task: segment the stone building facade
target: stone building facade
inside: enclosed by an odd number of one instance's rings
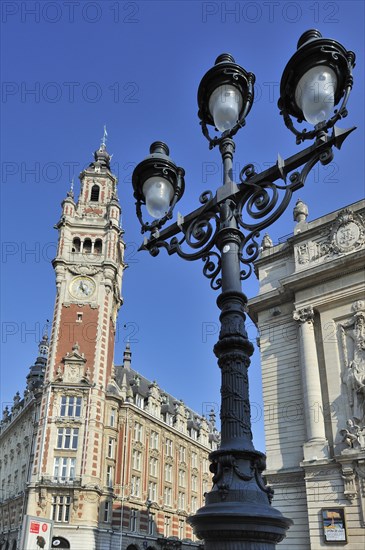
[[[0,425],[0,548],[9,548],[9,550],[16,550],[19,530],[26,509],[27,501],[26,487],[30,479],[33,464],[35,439],[39,423],[39,415],[43,384],[43,380],[48,352],[48,338],[45,334],[40,344],[38,356],[27,377],[27,385],[22,399],[18,391],[14,397],[10,411],[9,406],[5,407]]]
[[[308,209],[299,199],[294,210],[295,233],[283,243],[274,246],[268,236],[264,237],[262,253],[255,266],[260,286],[259,295],[249,301],[249,313],[258,326],[262,369],[267,461],[266,478],[275,490],[273,505],[294,522],[281,546],[289,549],[316,550],[325,547],[334,549],[346,544],[350,550],[362,550],[365,546],[365,288],[364,280],[365,250],[365,202],[361,201],[310,222],[307,221]]]
[[[110,168],[110,157],[103,142],[94,155],[94,161],[80,174],[81,188],[77,203],[72,188],[62,204],[62,215],[57,227],[59,233],[57,255],[53,261],[56,277],[56,296],[50,341],[45,337],[40,346],[40,355],[28,378],[28,386],[23,401],[17,394],[11,411],[4,410],[0,439],[1,452],[0,479],[2,486],[0,508],[3,533],[0,539],[0,550],[15,550],[21,548],[21,522],[24,515],[53,520],[53,547],[77,550],[124,550],[198,547],[185,518],[203,504],[203,493],[210,488],[208,453],[217,447],[218,437],[213,414],[210,419],[203,418],[131,368],[131,348],[125,350],[123,366],[114,365],[114,342],[117,313],[122,304],[121,285],[125,266],[123,232],[120,226],[121,209],[117,195],[117,181]]]

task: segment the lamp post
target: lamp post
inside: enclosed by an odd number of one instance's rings
[[[241,282],[250,276],[253,263],[259,255],[259,233],[279,218],[289,204],[293,192],[302,187],[309,172],[316,163],[328,164],[333,158],[333,146],[339,149],[346,138],[355,128],[343,131],[334,124],[347,115],[346,106],[352,83],[352,71],[356,56],[334,40],[323,38],[318,30],[309,30],[300,37],[297,50],[288,63],[281,79],[279,107],[286,125],[295,135],[298,144],[307,139],[314,140],[307,148],[285,160],[279,157],[276,164],[260,173],[256,173],[252,164],[248,164],[241,170],[239,184],[232,180],[232,164],[235,147],[233,137],[244,124],[253,102],[255,76],[238,65],[230,54],[222,54],[201,81],[198,91],[199,116],[203,134],[208,139],[210,149],[219,146],[223,164],[223,183],[216,192],[206,191],[200,197],[200,207],[163,229],[164,224],[172,217],[174,208],[184,191],[184,171],[171,160],[167,145],[158,141],[151,145],[149,156],[136,167],[132,177],[137,213],[143,233],[149,233],[141,247],[155,257],[162,248],[187,260],[203,259],[203,271],[213,289],[222,290],[217,300],[221,324],[219,339],[214,348],[222,374],[221,395],[221,447],[210,454],[213,488],[206,496],[205,505],[188,519],[199,539],[204,539],[206,550],[273,550],[282,539],[292,522],[271,506],[273,491],[263,482],[262,473],[265,468],[265,455],[254,448],[252,440],[247,372],[253,350],[245,329],[246,296],[242,293]],[[310,131],[295,128],[292,117],[300,124],[305,120],[315,127]],[[144,205],[155,220],[145,222],[143,215]],[[207,126],[213,126],[221,134],[211,137]]]

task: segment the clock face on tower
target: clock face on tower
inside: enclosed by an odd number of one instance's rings
[[[72,296],[76,298],[85,300],[90,298],[94,294],[96,287],[94,280],[89,277],[83,276],[77,276],[71,281],[69,289]]]

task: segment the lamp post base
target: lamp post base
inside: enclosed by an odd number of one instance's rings
[[[292,523],[290,519],[283,517],[281,513],[268,503],[252,501],[254,489],[249,487],[249,483],[246,488],[249,500],[245,502],[235,502],[231,499],[243,497],[242,491],[230,491],[229,500],[207,504],[197,511],[196,515],[189,518],[189,522],[192,526],[196,535],[204,540],[204,550],[274,550],[277,544],[285,538],[286,532]],[[207,502],[211,496],[211,492],[207,497]]]

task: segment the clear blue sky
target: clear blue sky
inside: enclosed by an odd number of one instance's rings
[[[2,1],[2,132],[1,139],[2,324],[1,400],[3,409],[18,389],[23,392],[25,377],[36,355],[38,339],[46,318],[51,319],[55,293],[54,273],[49,261],[54,257],[57,233],[53,226],[60,218],[60,205],[74,173],[79,191],[77,175],[90,160],[102,137],[104,123],[108,130],[108,151],[113,154],[113,167],[118,176],[129,268],[124,274],[123,293],[125,303],[120,312],[115,362],[120,365],[126,341],[131,340],[133,367],[201,413],[219,403],[220,375],[212,349],[217,337],[218,310],[215,304],[216,294],[202,274],[202,262],[189,263],[162,253],[156,258],[137,251],[141,238],[132,195],[131,174],[135,165],[146,156],[151,141],[164,140],[169,145],[172,158],[186,170],[186,191],[178,209],[184,214],[198,206],[198,197],[205,189],[215,189],[221,182],[219,151],[210,151],[198,125],[196,97],[198,83],[220,53],[230,52],[240,64],[257,75],[256,98],[245,127],[236,138],[235,173],[250,161],[262,169],[275,162],[278,152],[285,158],[299,150],[292,135],[285,127],[277,109],[278,87],[284,66],[295,50],[298,37],[308,28],[318,28],[324,36],[335,38],[357,54],[354,89],[349,101],[349,116],[338,125],[343,127],[358,126],[330,166],[316,169],[299,195],[309,205],[310,220],[364,197],[364,64],[364,1],[239,2],[139,1],[18,2]],[[253,427],[257,449],[264,449],[259,356],[256,350],[250,370],[251,400],[257,404],[253,410]],[[293,231],[292,205],[270,231],[273,241]],[[257,293],[257,280],[245,281],[244,290],[249,297]],[[254,340],[257,332],[249,321],[249,333]]]

